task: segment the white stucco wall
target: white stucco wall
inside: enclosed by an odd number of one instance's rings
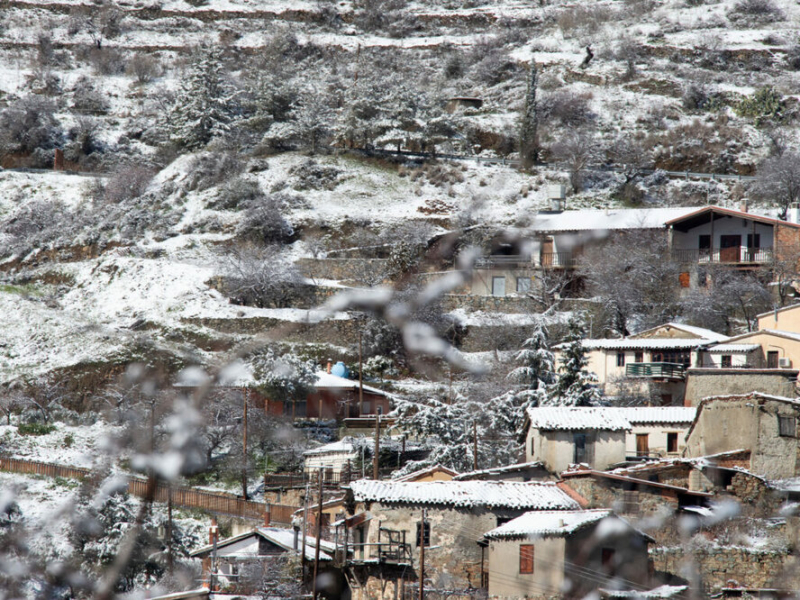
[[[747,235],[753,233],[753,223],[745,221],[741,218],[726,217],[714,219],[714,233],[713,248],[717,251],[721,245],[721,235],[742,235],[742,247],[747,246]],[[711,223],[706,223],[692,229],[685,233],[673,229],[673,248],[679,250],[697,250],[699,246],[699,235],[711,235]],[[760,248],[773,248],[773,226],[756,222],[755,227],[755,233],[760,235]]]
[[[325,468],[326,472],[334,475],[338,475],[345,470],[348,461],[353,463],[358,456],[356,452],[336,452],[332,453],[313,455],[304,457],[304,468],[306,472],[312,472],[316,471],[320,468]]]
[[[670,456],[675,457],[680,456],[685,446],[685,436],[688,430],[689,424],[682,425],[670,424],[642,424],[632,426],[632,430],[626,435],[626,454],[629,456],[636,456],[636,436],[644,434],[648,435],[648,444],[650,452],[665,457]],[[667,453],[667,443],[668,433],[677,433],[678,447],[678,451],[674,453]]]
[[[543,431],[533,428],[529,428],[526,440],[526,462],[542,461],[550,472],[558,473],[564,470],[573,463],[575,450],[574,435],[578,431]],[[625,449],[626,437],[624,431],[582,430],[588,436],[586,445],[589,464],[595,469],[604,469],[613,464],[621,462],[625,459]]]
[[[488,549],[489,597],[520,598],[542,595],[559,595],[564,576],[565,539],[561,538],[539,539],[534,542],[520,541],[492,541]],[[532,574],[520,574],[519,546],[533,542],[534,548],[534,566]]]

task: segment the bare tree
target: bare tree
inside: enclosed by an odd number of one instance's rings
[[[260,247],[249,244],[232,248],[225,257],[221,266],[220,275],[223,279],[225,292],[235,303],[255,306],[263,308],[270,307],[282,308],[292,306],[304,293],[306,289],[303,279],[295,267],[283,255],[279,247],[275,246]]]
[[[800,154],[796,151],[787,151],[764,161],[759,168],[756,180],[753,185],[753,191],[778,206],[779,210],[779,218],[785,219],[790,205],[800,201]]]
[[[660,232],[641,230],[633,230],[613,235],[607,242],[594,245],[587,250],[578,267],[578,272],[585,280],[588,293],[602,299],[606,314],[608,329],[620,335],[628,335],[637,329],[641,329],[671,320],[678,313],[679,267],[670,257],[665,236]],[[637,248],[635,253],[630,248]]]
[[[527,169],[534,165],[538,159],[539,150],[538,129],[538,119],[536,95],[538,84],[538,70],[535,63],[535,60],[531,59],[527,86],[527,90],[524,114],[522,119],[520,141],[520,154],[522,161],[522,167]]]
[[[582,188],[583,176],[586,169],[591,163],[597,160],[598,153],[596,143],[590,134],[578,131],[568,133],[551,147],[551,153],[556,162],[561,165],[569,172],[571,185],[574,193],[580,192]]]

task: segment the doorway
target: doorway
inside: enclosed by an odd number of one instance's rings
[[[742,235],[722,235],[720,238],[720,262],[740,262],[741,258],[740,254]]]

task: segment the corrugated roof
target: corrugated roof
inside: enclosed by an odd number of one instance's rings
[[[693,420],[696,414],[696,407],[670,406],[662,407],[627,407],[611,408],[606,410],[619,410],[631,424],[650,423],[670,423],[677,424],[681,423],[690,424]]]
[[[544,468],[542,462],[536,461],[532,462],[514,464],[506,466],[474,471],[461,474],[454,477],[456,481],[479,479],[485,476],[489,476],[496,475],[519,472],[535,468]]]
[[[304,456],[322,455],[326,454],[343,453],[355,453],[355,448],[350,438],[344,438],[341,440],[302,452]]]
[[[783,221],[775,218],[742,211],[715,206],[708,206],[695,209],[684,215],[679,215],[665,223],[671,226],[685,219],[694,218],[704,213],[714,213],[735,218],[740,218],[773,225],[787,226],[796,228],[800,227],[798,224],[787,221]]]
[[[646,338],[642,339],[626,338],[619,339],[589,339],[583,340],[583,347],[588,350],[600,349],[607,350],[641,349],[692,349],[700,346],[707,345],[716,341],[702,338]],[[555,347],[560,348],[566,344],[561,344]]]
[[[729,336],[724,335],[709,329],[675,322],[670,322],[665,325],[693,334],[698,337],[715,341],[725,341]]]
[[[707,349],[711,353],[746,353],[760,349],[761,346],[757,344],[720,344]]]
[[[252,536],[260,536],[287,550],[294,550],[294,530],[274,527],[260,527],[251,531],[218,541],[217,548],[223,548]],[[320,548],[322,552],[320,556],[321,560],[331,560],[331,555],[335,550],[335,544],[324,540],[320,540]],[[307,560],[315,560],[316,538],[312,536],[306,536],[306,543],[304,549]],[[214,545],[207,545],[191,552],[189,556],[197,556],[213,551]],[[249,556],[243,552],[242,556]]]
[[[527,414],[531,427],[546,430],[564,430],[597,429],[617,431],[629,430],[632,426],[625,415],[617,410],[611,410],[607,407],[539,407],[535,408],[529,408]]]
[[[698,211],[699,207],[632,209],[595,209],[569,210],[558,213],[538,213],[535,218],[531,229],[539,232],[600,231],[609,230],[656,229],[665,227],[667,222]]]
[[[364,480],[351,482],[350,487],[356,502],[378,502],[389,504],[440,505],[469,508],[485,506],[521,509],[556,510],[576,510],[580,508],[577,502],[551,482],[444,481],[420,482],[399,482]]]
[[[574,533],[589,525],[596,523],[612,514],[610,510],[604,509],[597,509],[593,510],[565,511],[540,511],[528,512],[486,533],[483,538],[490,540],[517,539],[524,538],[563,537]]]

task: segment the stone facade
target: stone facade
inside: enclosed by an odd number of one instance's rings
[[[756,391],[771,395],[790,397],[794,395],[798,371],[793,369],[755,369],[689,368],[686,375],[686,388],[684,402],[685,406],[697,406],[703,398],[724,394],[728,395],[745,394]]]

